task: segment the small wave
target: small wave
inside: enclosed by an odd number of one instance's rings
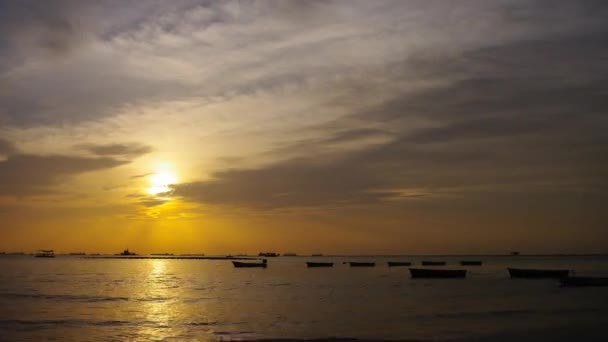
[[[287,282],[285,283],[279,283],[271,284],[269,285],[273,287],[286,286],[290,286],[293,284],[288,282]]]

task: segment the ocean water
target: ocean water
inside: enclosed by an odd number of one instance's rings
[[[364,340],[474,341],[523,340],[605,340],[604,326],[608,323],[608,288],[563,288],[554,280],[534,280],[510,279],[505,267],[569,268],[581,275],[608,275],[608,258],[604,257],[394,257],[289,257],[269,258],[268,269],[235,269],[229,260],[139,260],[87,259],[71,256],[59,256],[53,259],[41,259],[28,256],[1,256],[0,264],[0,341],[151,341],[299,339],[354,338]],[[463,268],[456,264],[463,259],[482,259],[485,265],[468,267],[467,279],[410,279],[407,267],[386,267],[386,260],[412,261],[417,264],[423,259],[439,259],[448,261],[448,268]],[[309,260],[336,262],[333,268],[307,269],[304,263]],[[351,268],[342,261],[376,261],[375,268]]]

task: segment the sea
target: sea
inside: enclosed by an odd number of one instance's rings
[[[437,341],[607,341],[608,287],[586,288],[561,287],[558,281],[549,279],[538,280],[510,279],[506,267],[537,268],[567,268],[581,275],[608,276],[608,256],[361,256],[309,257],[301,256],[268,258],[268,268],[234,268],[230,260],[115,259],[61,256],[54,258],[0,255],[0,341],[230,341],[234,340]],[[411,279],[407,267],[387,267],[387,261],[409,261],[418,267],[421,260],[442,260],[448,263],[443,268],[467,268],[467,279]],[[306,268],[306,261],[326,261],[335,263],[333,268]],[[349,267],[348,261],[368,261],[377,263],[375,267],[365,268]],[[459,260],[483,260],[483,266],[460,267]]]

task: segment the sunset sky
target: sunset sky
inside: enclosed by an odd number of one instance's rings
[[[608,1],[86,1],[0,1],[0,251],[30,251],[46,248],[62,252],[117,253],[126,247],[138,253],[256,253],[260,251],[341,254],[496,253],[575,253],[608,252]]]

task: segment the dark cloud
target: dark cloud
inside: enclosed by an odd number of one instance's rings
[[[322,155],[324,145],[379,134],[375,129],[341,129],[328,137],[285,144],[290,156],[298,149],[304,157],[288,160],[257,169],[243,170],[234,169],[215,173],[212,180],[173,186],[176,195],[205,203],[269,208],[381,203],[394,198],[394,194],[403,192],[405,197],[444,194],[462,200],[466,198],[507,198],[522,208],[540,197],[546,199],[559,193],[562,208],[577,201],[578,195],[594,193],[608,196],[608,139],[605,133],[608,129],[608,66],[604,62],[608,56],[608,45],[603,35],[559,34],[540,42],[523,41],[470,51],[456,58],[415,61],[422,74],[442,73],[446,81],[442,85],[414,93],[404,93],[381,105],[343,119],[344,126],[353,121],[367,122],[370,127],[385,126],[391,129],[390,141],[370,145],[327,158]],[[425,122],[421,128],[411,122]],[[339,122],[333,122],[331,127],[340,127]],[[496,196],[502,193],[513,194],[508,196]]]
[[[101,156],[118,156],[135,157],[149,153],[154,150],[149,146],[144,145],[136,143],[124,143],[118,144],[113,144],[97,145],[91,144],[79,145],[79,147],[84,149],[96,155]]]
[[[10,141],[0,138],[0,156],[6,156],[12,154],[16,152],[16,148],[15,147]]]
[[[51,186],[58,185],[67,180],[71,177],[83,173],[107,169],[119,166],[128,163],[128,161],[113,159],[115,158],[93,158],[58,155],[48,155],[17,154],[9,156],[6,160],[0,161],[0,195],[19,196],[48,193]]]

